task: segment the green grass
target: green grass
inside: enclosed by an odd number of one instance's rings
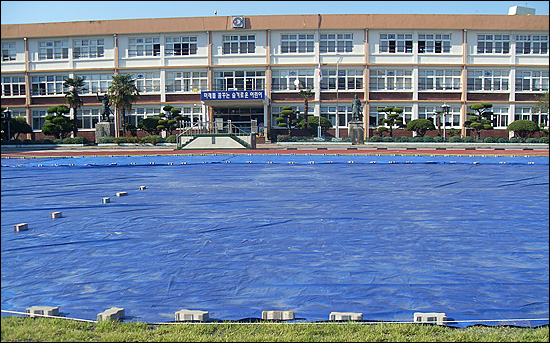
[[[372,342],[376,341],[407,342],[549,342],[549,326],[534,328],[472,326],[461,329],[431,325],[382,323],[378,324],[337,323],[263,324],[250,324],[234,323],[154,325],[137,322],[108,322],[95,323],[46,318],[1,317],[1,342],[22,342],[26,341],[41,342],[64,342],[68,341],[89,342],[207,342]]]

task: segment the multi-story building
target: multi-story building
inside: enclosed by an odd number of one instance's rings
[[[445,122],[446,128],[461,129],[462,135],[469,134],[462,125],[467,119],[468,105],[487,101],[493,104],[494,135],[507,136],[506,125],[517,119],[528,119],[540,123],[547,120],[547,115],[534,110],[535,96],[549,90],[549,15],[447,15],[354,14],[350,15],[287,15],[207,17],[94,21],[1,25],[2,65],[2,106],[9,108],[14,116],[24,116],[35,132],[27,138],[34,139],[44,138],[40,133],[48,107],[65,103],[63,81],[78,76],[85,79],[84,104],[77,112],[79,135],[93,140],[95,123],[100,120],[100,105],[95,93],[105,94],[113,75],[129,73],[135,77],[141,96],[125,119],[135,125],[140,119],[161,113],[163,107],[168,104],[180,109],[187,121],[214,121],[219,118],[236,122],[256,119],[266,135],[277,130],[276,118],[285,105],[303,111],[304,103],[298,89],[311,89],[315,95],[309,101],[309,114],[329,118],[335,128],[328,132],[340,138],[347,135],[347,124],[351,117],[351,102],[356,94],[362,103],[366,136],[372,135],[384,115],[376,110],[388,106],[402,107],[405,122],[419,118],[430,118],[446,104],[450,106]]]

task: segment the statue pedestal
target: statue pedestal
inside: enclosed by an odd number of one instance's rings
[[[95,126],[95,142],[96,144],[100,143],[103,138],[108,137],[114,137],[115,135],[115,126],[113,122],[97,122]]]
[[[350,137],[352,145],[364,144],[364,133],[363,122],[361,121],[351,121],[349,122],[348,123],[348,136]]]

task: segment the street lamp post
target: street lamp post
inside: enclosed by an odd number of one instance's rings
[[[339,69],[340,55],[336,55],[338,58],[336,64],[336,138],[339,138]]]
[[[449,110],[451,106],[445,103],[442,105],[443,111],[443,138],[445,142],[446,134],[446,116],[449,112]]]

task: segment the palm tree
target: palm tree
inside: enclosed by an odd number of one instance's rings
[[[311,89],[303,89],[299,91],[300,97],[301,95],[304,99],[304,124],[303,128],[306,129],[307,129],[308,121],[308,99],[309,97],[313,97],[314,95]]]
[[[84,78],[78,76],[74,78],[69,78],[64,82],[63,86],[67,89],[65,92],[66,101],[69,106],[72,110],[73,116],[73,137],[77,136],[78,129],[77,120],[77,111],[83,104],[83,100],[80,96],[80,94],[85,88]]]
[[[108,95],[115,107],[115,136],[118,137],[120,133],[120,123],[122,123],[123,135],[125,131],[125,116],[127,112],[131,111],[132,105],[140,96],[139,92],[132,74],[122,74],[118,75],[113,75],[112,82],[108,89]]]

